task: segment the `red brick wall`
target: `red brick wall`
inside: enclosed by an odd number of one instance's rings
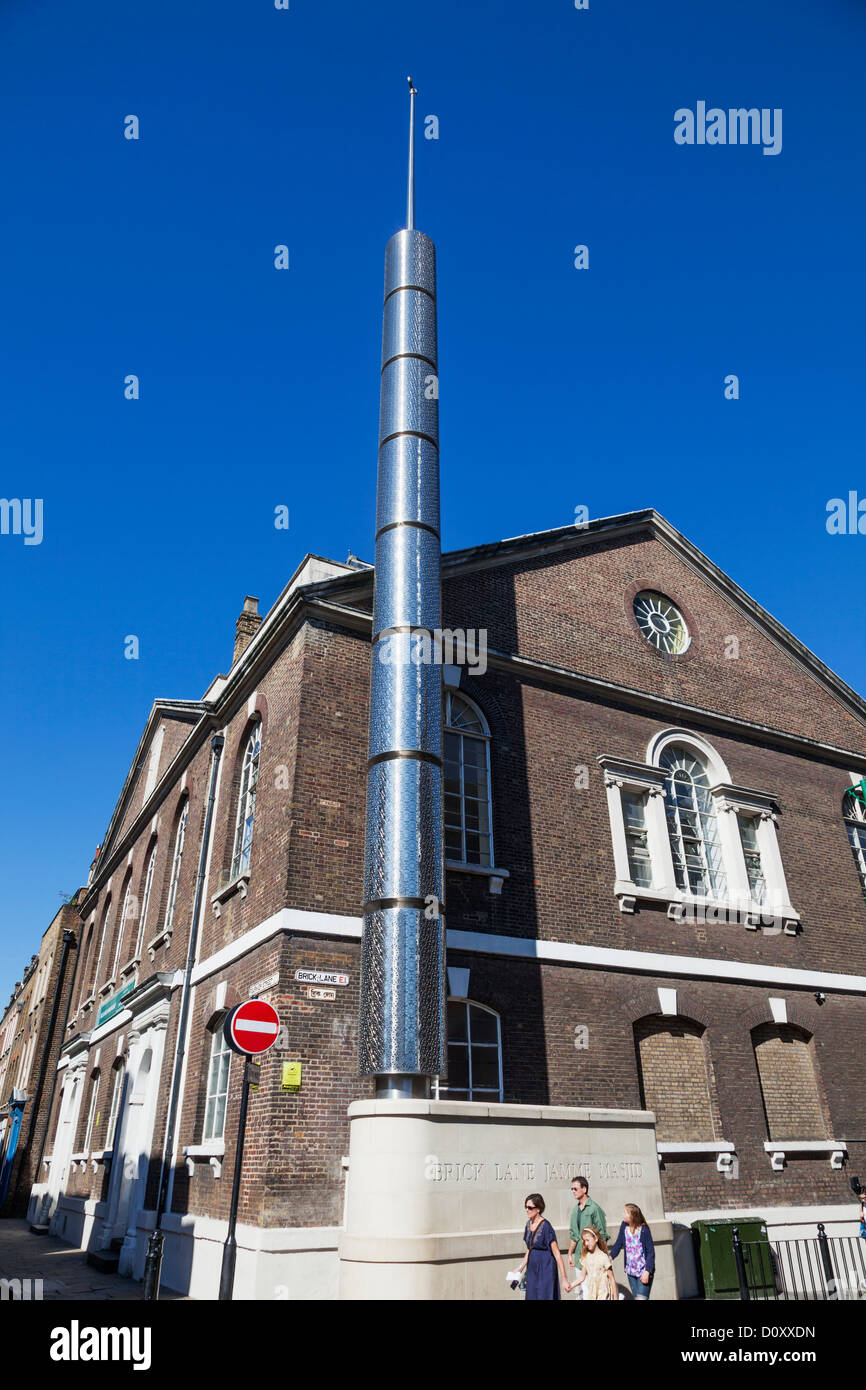
[[[679,715],[658,719],[613,698],[587,698],[532,678],[493,671],[462,681],[491,724],[495,861],[510,872],[500,896],[490,894],[486,878],[448,871],[446,905],[449,928],[600,947],[866,975],[866,909],[839,810],[848,772],[844,759],[802,756],[755,738],[723,736]],[[829,993],[822,1009],[807,990],[654,977],[475,954],[450,959],[471,966],[470,995],[502,1015],[505,1100],[637,1108],[642,1103],[633,1025],[658,1011],[657,985],[679,990],[681,1013],[697,1027],[714,1076],[720,1136],[738,1147],[739,1179],[728,1181],[705,1160],[667,1161],[662,1179],[670,1209],[848,1202],[847,1172],[831,1172],[828,1158],[792,1159],[785,1173],[773,1173],[763,1147],[767,1131],[751,1032],[769,1019],[767,995],[788,998],[807,1034],[832,1130],[843,1137],[866,1134],[864,1091],[856,1082],[866,1021],[863,997]],[[226,739],[198,957],[206,959],[284,907],[359,917],[362,893],[369,642],[363,634],[310,621],[239,693],[225,720]],[[488,628],[490,645],[833,743],[866,753],[865,728],[772,642],[662,544],[644,539],[552,562],[532,561],[445,580],[444,607],[449,625]],[[289,1052],[268,1056],[251,1106],[240,1219],[272,1225],[340,1224],[348,1102],[371,1091],[356,1074],[358,944],[299,935],[272,939],[197,987],[179,1143],[201,1142],[214,987],[223,978],[241,999],[256,979],[280,972],[273,998],[288,1028]],[[776,793],[780,801],[779,842],[792,900],[803,919],[799,936],[766,936],[734,924],[674,924],[659,906],[622,914],[613,895],[614,861],[600,753],[645,760],[649,739],[671,726],[692,728],[713,743],[735,783]],[[197,752],[185,775],[191,811],[172,943],[143,961],[139,977],[185,964],[211,760],[209,739]],[[263,738],[249,887],[212,909],[210,899],[230,865],[240,755],[249,725],[250,703],[262,720]],[[222,1178],[201,1162],[190,1177],[181,1161],[175,1179],[174,1208],[219,1217],[227,1212],[239,1096],[239,1066],[233,1062]],[[683,606],[692,632],[692,647],[680,660],[662,658],[640,636],[629,610],[634,589],[658,586]],[[152,901],[164,911],[180,787],[174,786],[156,813],[160,849]],[[300,966],[347,971],[352,983],[331,1004],[308,1001],[293,975]],[[161,1145],[179,998],[174,992],[153,1151]],[[303,1061],[304,1079],[299,1096],[282,1093],[279,1067],[284,1058]],[[133,883],[140,885],[154,828],[148,823],[132,848]],[[113,912],[119,911],[126,855],[112,874]],[[87,1171],[75,1188],[96,1197],[102,1180]],[[850,1172],[866,1166],[864,1144],[852,1142]],[[725,659],[725,637],[740,637],[740,658]],[[578,1023],[589,1027],[589,1049],[573,1046]],[[100,885],[91,911],[99,916],[109,885]],[[575,787],[575,768],[586,766],[589,786]]]
[[[487,627],[489,646],[716,711],[866,752],[866,729],[775,643],[665,544],[646,535],[615,543],[607,542],[583,546],[578,553],[520,561],[479,572],[447,578],[443,588],[443,626]],[[660,590],[682,608],[693,640],[687,652],[671,660],[640,636],[631,611],[634,594],[644,588]],[[739,637],[739,658],[725,657],[728,636]]]

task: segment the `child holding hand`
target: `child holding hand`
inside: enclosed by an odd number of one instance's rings
[[[580,1271],[575,1280],[567,1285],[568,1293],[586,1281],[586,1288],[583,1295],[585,1299],[605,1301],[618,1299],[618,1292],[613,1272],[612,1261],[605,1242],[595,1227],[588,1226],[581,1233],[582,1250],[580,1264]]]

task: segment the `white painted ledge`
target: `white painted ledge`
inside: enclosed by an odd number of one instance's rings
[[[763,1147],[771,1159],[771,1166],[774,1171],[783,1171],[788,1154],[799,1154],[830,1155],[830,1167],[838,1171],[842,1168],[847,1151],[846,1142],[841,1140],[776,1140],[765,1142]]]
[[[716,1157],[715,1170],[729,1179],[738,1174],[738,1163],[734,1143],[723,1141],[682,1141],[680,1142],[662,1142],[657,1145],[658,1158],[660,1167],[664,1166],[666,1159]]]
[[[500,867],[469,864],[462,861],[446,860],[444,865],[446,872],[453,872],[488,878],[488,887],[491,894],[496,895],[501,894],[504,880],[510,877],[509,871]]]
[[[184,1146],[182,1152],[185,1159],[188,1173],[192,1177],[196,1161],[207,1161],[210,1165],[216,1178],[221,1177],[222,1163],[225,1152],[225,1140],[211,1140],[201,1144]]]
[[[445,933],[449,950],[479,954],[586,966],[597,969],[664,976],[723,979],[785,987],[834,990],[866,995],[866,976],[720,959],[596,946],[450,929]],[[191,975],[195,985],[282,933],[361,940],[362,918],[284,908],[196,965]]]
[[[684,1141],[682,1142],[666,1142],[658,1143],[657,1147],[659,1154],[709,1154],[713,1153],[734,1152],[734,1143],[723,1141]]]

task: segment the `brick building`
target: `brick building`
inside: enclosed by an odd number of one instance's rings
[[[77,929],[80,925],[76,894],[56,915],[14,989],[0,1023],[0,1217],[25,1214],[46,1129],[48,1099],[56,1071],[62,1037],[62,1025],[73,982]]]
[[[648,510],[444,555],[443,623],[487,632],[487,670],[444,666],[446,894],[449,990],[449,1075],[438,1093],[462,1099],[654,1110],[667,1216],[678,1224],[709,1214],[761,1214],[774,1230],[855,1230],[848,1175],[866,1170],[866,1097],[857,1080],[866,1029],[866,711],[862,700],[659,515]],[[177,1077],[178,1117],[168,1163],[165,1282],[199,1297],[215,1297],[227,1214],[239,1100],[240,1061],[226,1052],[219,1026],[226,1008],[256,992],[277,1006],[284,1026],[251,1101],[241,1197],[236,1297],[334,1297],[345,1192],[349,1102],[373,1094],[356,1069],[372,568],[354,559],[343,565],[308,556],[262,622],[250,598],[239,620],[233,664],[198,700],[154,703],[81,905],[81,954],[46,1149],[48,1178],[34,1186],[30,1216],[140,1277],[157,1196],[172,1082]],[[349,977],[320,999],[296,973],[308,969]],[[301,1062],[300,1089],[284,1087],[285,1062]],[[189,990],[189,1027],[178,1040],[181,1003]]]

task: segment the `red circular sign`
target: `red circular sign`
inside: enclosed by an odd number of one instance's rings
[[[280,1027],[279,1015],[272,1005],[261,1000],[250,1000],[238,1006],[228,1014],[224,1024],[224,1034],[229,1045],[236,1052],[247,1055],[254,1055],[263,1053],[273,1046],[277,1039]]]

